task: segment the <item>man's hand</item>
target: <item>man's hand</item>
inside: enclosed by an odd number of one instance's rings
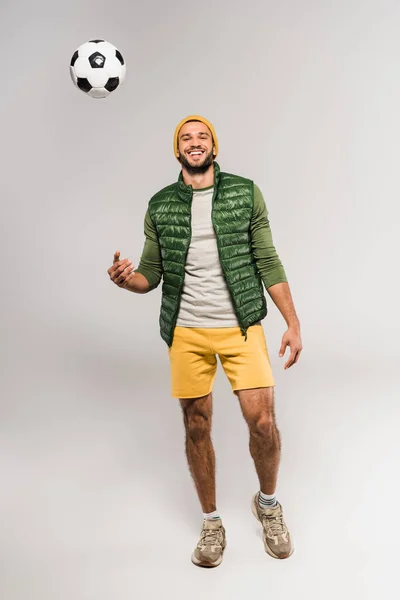
[[[290,367],[298,361],[301,352],[303,348],[300,335],[300,327],[289,327],[283,336],[280,350],[279,355],[281,358],[285,353],[287,345],[290,347],[290,354],[289,358],[284,367],[285,370]]]
[[[131,260],[128,259],[120,260],[120,252],[119,250],[114,253],[113,265],[109,268],[107,272],[109,275],[111,280],[119,287],[135,293],[144,294],[148,292],[150,288],[148,280],[143,274],[134,271],[134,266]]]
[[[286,348],[289,345],[291,352],[289,358],[284,368],[289,368],[298,361],[302,348],[302,344],[300,334],[300,323],[295,310],[288,282],[282,282],[269,286],[267,290],[275,304],[281,313],[287,324],[288,328],[283,337],[279,354],[280,358],[285,354]]]
[[[113,261],[113,265],[107,271],[112,281],[121,288],[125,288],[129,289],[129,285],[132,281],[135,276],[134,270],[134,266],[131,260],[128,259],[120,260],[120,251],[116,251],[114,255]]]

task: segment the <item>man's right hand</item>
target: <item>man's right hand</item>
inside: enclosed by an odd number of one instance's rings
[[[129,259],[120,260],[120,251],[116,251],[114,255],[113,265],[107,271],[111,279],[117,286],[132,292],[143,294],[147,293],[150,288],[149,283],[145,276],[138,272],[134,272],[134,266]]]
[[[128,259],[120,260],[120,252],[121,251],[117,250],[114,255],[113,264],[107,271],[109,275],[111,280],[118,286],[126,289],[130,289],[130,284],[134,281],[132,280],[136,277],[136,273],[134,273],[134,266],[131,260]]]

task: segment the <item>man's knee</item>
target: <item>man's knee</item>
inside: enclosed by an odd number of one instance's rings
[[[239,399],[243,415],[251,431],[265,435],[271,435],[276,426],[274,408],[274,387],[268,388],[258,388],[241,390],[237,390],[237,394]]]
[[[255,415],[248,420],[249,429],[251,434],[255,435],[260,436],[267,439],[273,438],[275,432],[276,426],[274,415],[270,412],[266,412],[261,414]]]
[[[210,434],[211,429],[212,407],[211,400],[212,402],[211,391],[208,395],[197,398],[184,399],[180,399],[184,419],[184,423],[187,435],[194,441],[198,440],[205,436]]]

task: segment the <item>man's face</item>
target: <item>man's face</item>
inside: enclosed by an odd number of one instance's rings
[[[215,149],[213,144],[212,135],[210,131],[206,125],[200,122],[187,122],[181,129],[178,136],[178,140],[179,160],[193,176],[195,174],[205,173],[213,162]]]

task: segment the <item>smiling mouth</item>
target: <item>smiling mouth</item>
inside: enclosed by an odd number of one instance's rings
[[[189,151],[187,154],[192,157],[201,156],[206,152],[203,150],[192,150],[194,151]]]

